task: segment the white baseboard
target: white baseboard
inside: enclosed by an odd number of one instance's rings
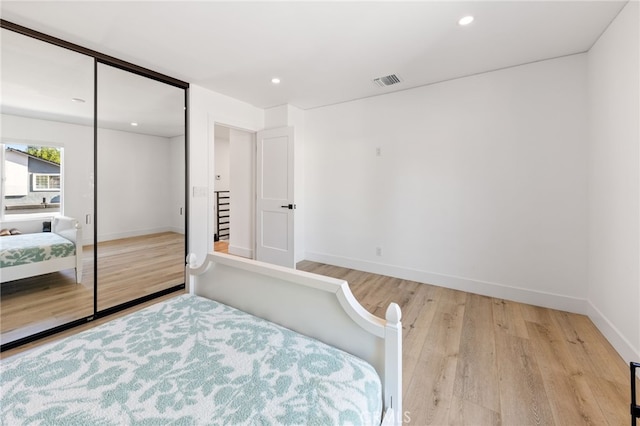
[[[228,253],[230,254],[239,256],[250,259],[253,259],[253,250],[236,246],[229,245],[228,249]]]
[[[311,252],[306,252],[306,259],[313,261],[399,278],[472,293],[497,298],[580,314],[587,314],[587,300],[579,298],[515,287],[507,285],[436,273],[407,268],[361,260]]]
[[[175,230],[171,227],[162,227],[160,228],[156,228],[137,230],[133,230],[124,232],[107,234],[98,235],[98,242],[101,242],[134,237],[159,233],[168,232],[172,232]]]
[[[306,252],[306,259],[312,261],[354,269],[372,273],[400,278],[482,295],[502,299],[580,314],[587,315],[598,329],[625,361],[628,365],[630,361],[640,362],[640,348],[635,348],[599,310],[588,300],[550,293],[521,288],[495,283],[464,278],[366,261],[312,252]]]
[[[602,312],[589,301],[588,304],[588,312],[587,314],[591,320],[610,343],[627,364],[632,361],[635,362],[640,362],[640,348],[635,348],[602,313]],[[639,378],[640,376],[640,371],[637,371]]]

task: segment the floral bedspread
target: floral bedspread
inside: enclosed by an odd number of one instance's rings
[[[44,232],[40,233],[23,234],[0,237],[0,268],[27,264],[49,260],[53,258],[61,258],[75,255],[75,247],[74,243],[52,232]]]
[[[380,422],[382,407],[381,383],[373,367],[360,359],[322,343],[214,301],[191,295],[182,295],[18,357],[2,361],[0,372],[0,424],[157,425],[227,425],[231,424],[302,425],[374,424]]]

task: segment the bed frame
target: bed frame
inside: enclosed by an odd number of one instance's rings
[[[76,283],[81,283],[82,279],[82,267],[83,263],[82,246],[82,229],[77,220],[69,217],[61,216],[53,218],[51,232],[55,233],[71,241],[75,244],[76,255],[63,258],[56,258],[45,261],[7,267],[1,269],[2,283],[25,278],[74,268],[76,272]]]
[[[402,425],[402,332],[400,307],[392,302],[386,312],[386,320],[379,318],[366,311],[353,296],[346,281],[218,253],[210,253],[198,267],[195,254],[187,255],[187,290],[191,293],[212,299],[278,324],[362,358],[375,368],[381,380],[383,392],[383,425]]]

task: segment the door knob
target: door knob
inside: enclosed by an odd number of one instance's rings
[[[281,208],[294,209],[296,209],[296,205],[294,204],[289,204],[287,205],[282,205]]]

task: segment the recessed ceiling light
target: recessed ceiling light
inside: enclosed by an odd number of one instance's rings
[[[138,124],[137,122],[131,122],[130,125],[135,127],[139,125]]]
[[[86,101],[84,99],[80,98],[72,98],[71,100],[74,102],[81,103],[85,103]]]
[[[278,84],[282,81],[278,78],[272,78],[271,82],[274,84]]]
[[[461,26],[465,26],[470,24],[474,21],[474,17],[470,15],[469,15],[461,18],[458,22],[459,25]]]

